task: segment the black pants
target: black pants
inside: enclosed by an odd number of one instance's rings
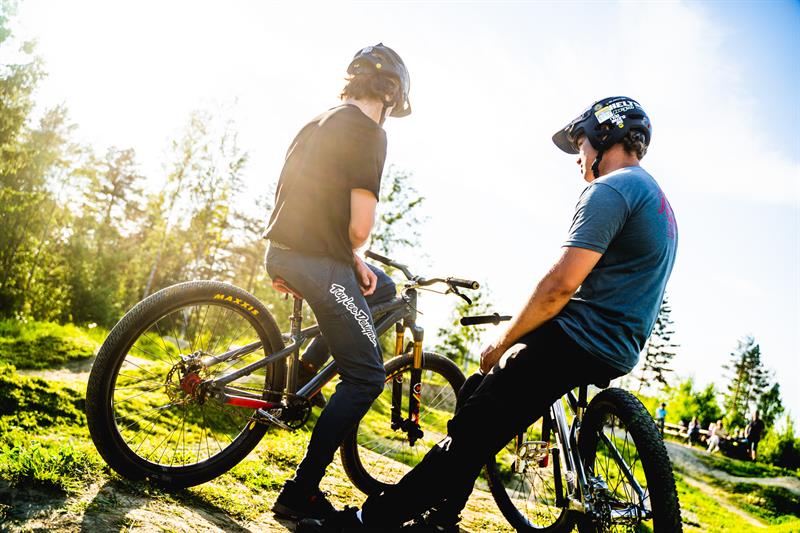
[[[267,271],[272,278],[282,277],[300,292],[314,312],[325,342],[317,344],[321,356],[316,363],[324,363],[328,356],[328,345],[337,365],[341,379],[314,427],[306,454],[296,470],[295,482],[303,491],[312,492],[317,488],[337,450],[346,436],[361,419],[383,390],[385,375],[382,356],[368,302],[363,295],[351,264],[325,257],[271,247],[266,256]],[[387,295],[396,293],[394,284],[386,274],[380,272],[377,293]]]
[[[432,448],[421,462],[395,485],[378,495],[368,497],[363,507],[364,523],[371,528],[394,528],[432,508],[449,507],[457,513],[462,509],[483,465],[518,434],[543,415],[551,404],[570,390],[580,385],[609,380],[622,375],[620,371],[606,364],[580,347],[555,323],[549,322],[520,339],[482,381],[473,394],[465,400],[448,426],[448,436]]]

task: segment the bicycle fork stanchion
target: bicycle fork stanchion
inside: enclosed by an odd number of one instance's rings
[[[419,410],[421,398],[421,382],[423,362],[423,352],[422,348],[424,333],[422,328],[415,326],[412,329],[414,341],[413,354],[413,362],[410,376],[409,403],[409,424],[408,431],[410,444],[413,446],[418,439],[422,438],[423,434],[419,426]]]
[[[402,388],[403,376],[402,372],[398,372],[392,379],[392,397],[391,420],[391,428],[394,430],[400,429],[403,425],[402,416]],[[404,335],[405,328],[400,321],[395,325],[396,337],[396,343],[394,355],[398,356],[403,353]]]

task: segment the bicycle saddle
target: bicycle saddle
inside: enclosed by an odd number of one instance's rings
[[[294,288],[284,279],[280,277],[277,277],[272,280],[272,287],[279,292],[288,295],[290,294],[297,298],[302,299],[303,297],[301,293]]]

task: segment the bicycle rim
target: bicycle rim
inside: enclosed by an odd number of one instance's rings
[[[123,444],[137,461],[152,469],[184,470],[211,461],[243,443],[255,426],[252,409],[228,405],[210,397],[202,397],[194,388],[200,382],[240,368],[265,356],[263,348],[243,357],[207,368],[201,366],[195,369],[181,359],[197,360],[267,338],[257,323],[243,310],[210,301],[200,301],[179,306],[153,319],[132,339],[117,368],[112,387],[111,410],[116,431]],[[267,369],[261,369],[233,383],[231,392],[264,399],[272,377]]]
[[[617,532],[640,531],[677,532],[681,530],[680,510],[670,462],[659,433],[651,417],[636,398],[621,389],[608,389],[601,392],[592,400],[585,417],[579,443],[591,492],[597,508],[593,523],[581,531],[602,531]]]
[[[430,449],[447,435],[447,423],[455,412],[458,391],[465,378],[453,363],[439,355],[426,353],[424,359],[420,397],[419,423],[424,435],[412,444],[404,430],[391,428],[392,387],[399,379],[402,386],[402,414],[404,419],[408,419],[409,388],[412,358],[408,355],[400,356],[388,362],[386,366],[387,374],[384,390],[358,425],[355,432],[343,446],[343,458],[348,475],[358,488],[369,495],[396,483],[412,468],[419,463]]]

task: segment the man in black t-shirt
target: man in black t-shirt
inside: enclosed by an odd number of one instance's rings
[[[270,218],[266,236],[271,243],[266,257],[267,270],[272,279],[282,278],[305,298],[313,310],[323,336],[311,344],[302,357],[301,378],[313,375],[331,353],[336,361],[341,380],[314,427],[307,451],[292,480],[287,481],[273,508],[277,515],[294,519],[327,517],[334,510],[318,486],[337,449],[383,390],[385,376],[381,352],[369,306],[374,303],[390,299],[396,292],[393,281],[381,270],[364,263],[355,251],[366,243],[372,230],[386,153],[386,134],[382,127],[386,116],[402,117],[410,113],[408,72],[400,57],[388,47],[380,44],[359,50],[348,68],[349,79],[341,95],[343,104],[320,115],[306,125],[291,143],[276,191],[275,206]]]

